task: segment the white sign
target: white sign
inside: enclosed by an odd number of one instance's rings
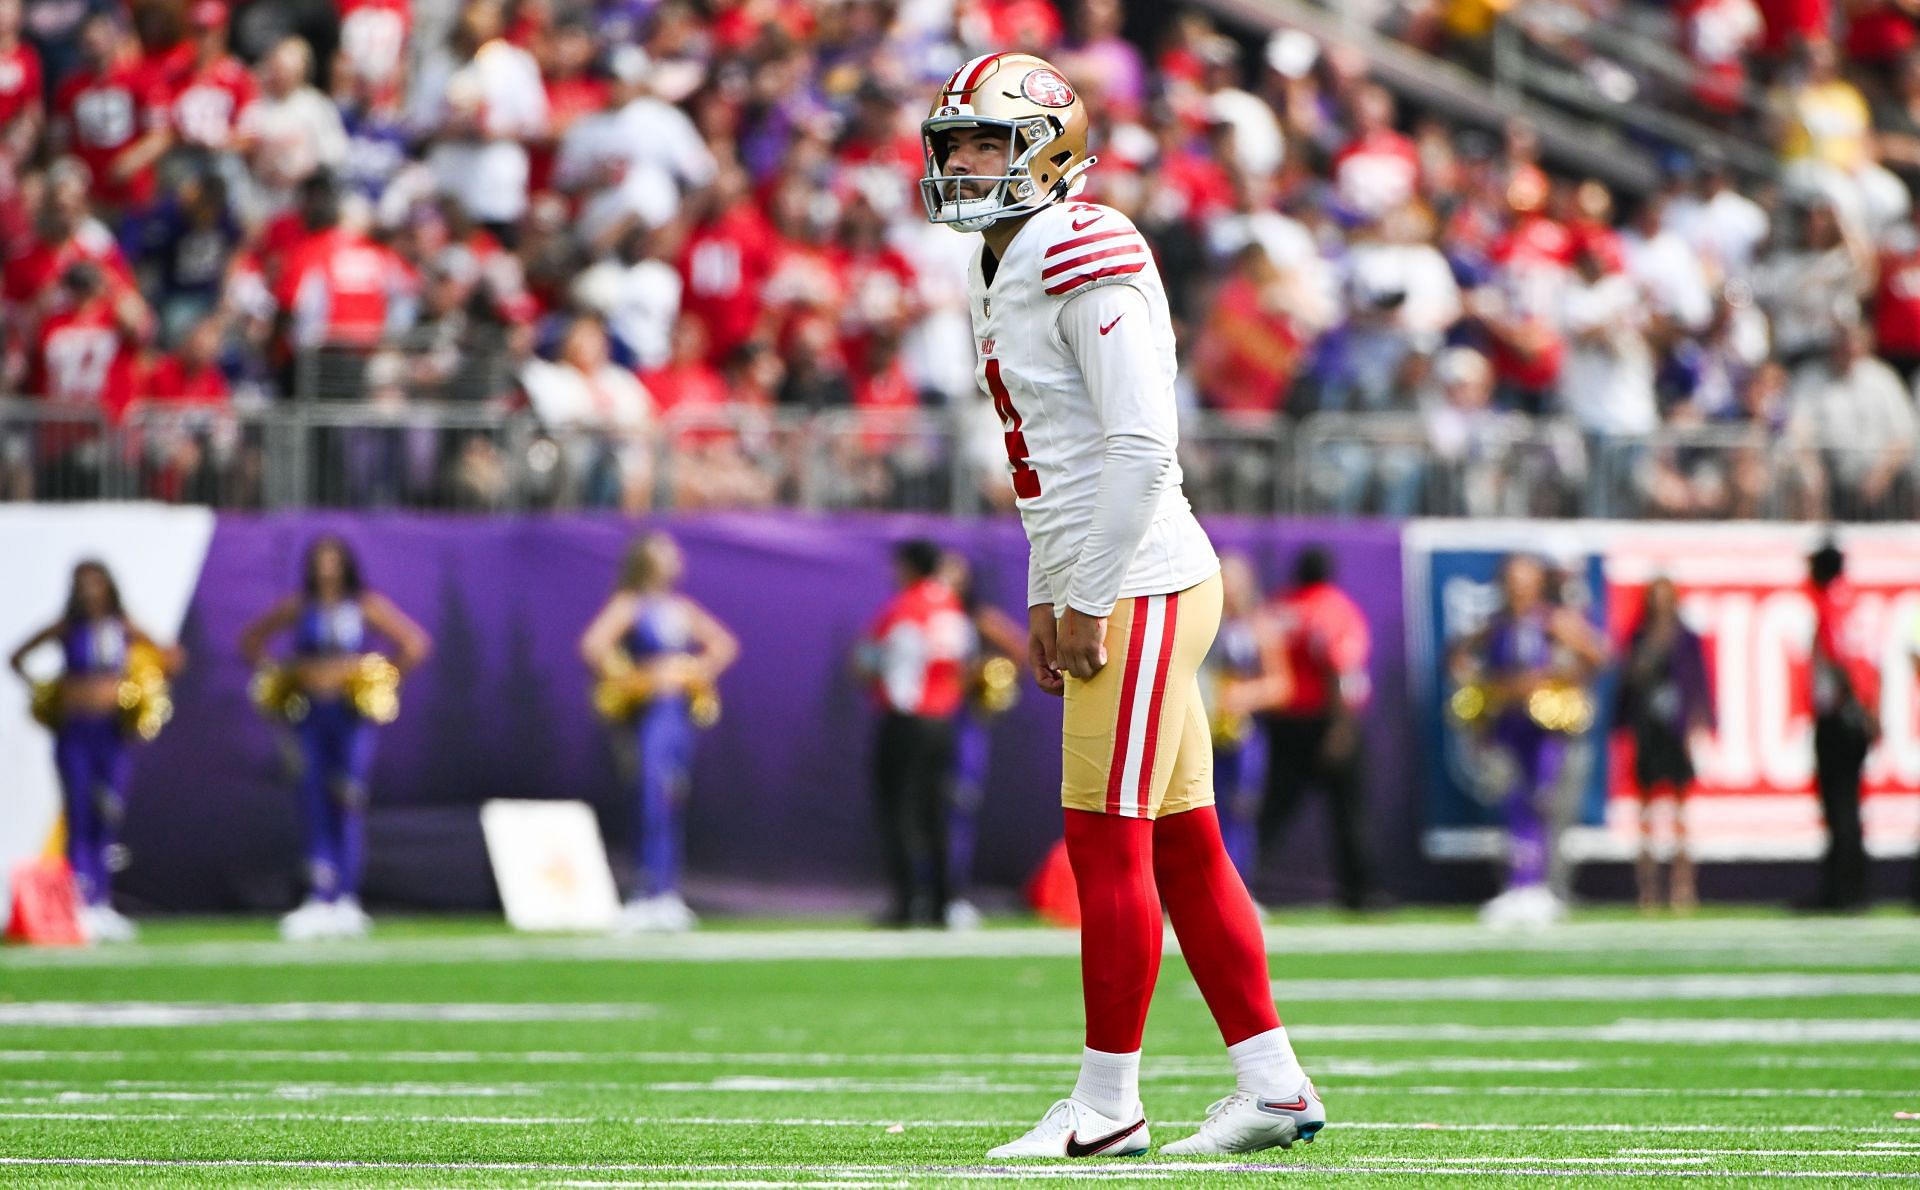
[[[492,800],[481,806],[481,822],[493,871],[508,922],[516,929],[528,931],[605,930],[614,924],[619,908],[617,892],[595,816],[589,804],[573,801]]]

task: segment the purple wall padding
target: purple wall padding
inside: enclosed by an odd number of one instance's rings
[[[1015,522],[757,513],[644,522],[589,516],[514,519],[302,514],[222,517],[182,636],[192,664],[176,685],[177,719],[138,759],[126,834],[134,860],[118,884],[134,906],[185,910],[284,907],[300,889],[298,818],[275,731],[252,712],[236,640],[246,621],[295,586],[303,547],[320,532],[340,532],[360,550],[367,577],[434,633],[438,652],[404,690],[401,720],[382,732],[372,786],[374,805],[369,900],[436,907],[486,904],[492,894],[472,809],[494,797],[583,799],[598,807],[617,866],[628,845],[629,799],[617,785],[607,741],[587,702],[587,675],[575,652],[578,635],[609,590],[625,543],[641,528],[669,527],[689,555],[687,590],[739,633],[745,655],[723,681],[724,721],[701,738],[689,828],[690,870],[705,881],[852,887],[879,883],[868,779],[870,703],[847,667],[852,645],[889,590],[889,545],[909,535],[927,535],[972,557],[985,595],[1019,616],[1024,606],[1026,544]],[[1400,534],[1393,524],[1225,521],[1209,524],[1221,549],[1247,553],[1270,585],[1279,583],[1300,545],[1325,542],[1375,629],[1375,706],[1369,731],[1373,833],[1388,886],[1413,892],[1417,803],[1404,669]],[[978,873],[981,884],[1017,885],[1058,835],[1058,704],[1032,690],[996,730]],[[1327,886],[1323,817],[1311,807],[1265,868],[1264,893],[1279,900],[1322,895]]]

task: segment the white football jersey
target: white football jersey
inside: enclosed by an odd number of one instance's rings
[[[1149,247],[1126,215],[1101,205],[1069,201],[1049,206],[1030,218],[1007,247],[989,283],[984,273],[984,240],[969,269],[969,304],[979,356],[976,376],[1002,421],[1016,502],[1031,548],[1029,604],[1052,603],[1062,615],[1068,602],[1087,614],[1106,615],[1113,599],[1182,591],[1216,572],[1218,560],[1182,491],[1177,459],[1176,360],[1173,328],[1165,292]],[[1156,506],[1138,512],[1146,530],[1129,558],[1090,560],[1075,583],[1075,569],[1096,519],[1110,435],[1131,435],[1161,457]],[[1062,330],[1065,311],[1084,294],[1092,304],[1074,306],[1078,355]],[[1094,323],[1099,334],[1076,328],[1096,310],[1111,310]],[[1118,291],[1100,295],[1108,287],[1130,287],[1145,306]],[[1088,371],[1098,371],[1099,400],[1090,389]]]

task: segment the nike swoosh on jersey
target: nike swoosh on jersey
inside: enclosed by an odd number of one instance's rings
[[[1076,219],[1072,221],[1072,228],[1076,233],[1082,230],[1103,218],[1105,215],[1097,214],[1084,220]]]
[[[1076,1133],[1070,1131],[1066,1145],[1066,1155],[1070,1157],[1084,1157],[1098,1153],[1124,1140],[1146,1125],[1143,1117],[1131,1125],[1084,1144],[1078,1141]]]
[[[1099,333],[1104,337],[1124,316],[1124,311],[1121,315],[1117,315],[1112,321],[1099,327]]]

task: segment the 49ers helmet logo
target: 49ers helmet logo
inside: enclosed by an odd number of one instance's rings
[[[1042,106],[1052,108],[1064,108],[1073,104],[1075,95],[1071,87],[1061,75],[1049,68],[1039,68],[1028,73],[1022,83],[1022,92],[1026,98]]]

